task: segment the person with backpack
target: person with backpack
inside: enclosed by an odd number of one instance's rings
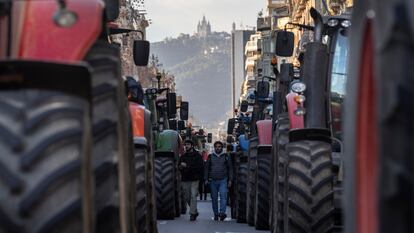
[[[226,212],[228,187],[232,186],[231,185],[232,178],[232,164],[230,160],[228,155],[223,151],[223,143],[217,140],[214,144],[214,152],[208,155],[207,161],[205,167],[205,175],[204,173],[205,182],[210,184],[210,189],[212,202],[212,206],[214,214],[214,220],[217,221],[218,220],[223,221],[227,217]],[[218,204],[218,197],[220,194],[220,210]]]
[[[184,144],[185,148],[185,152],[179,159],[179,168],[181,172],[181,181],[184,194],[185,202],[189,205],[190,209],[190,221],[195,221],[199,214],[197,210],[197,201],[199,180],[203,177],[203,161],[202,157],[199,152],[194,149],[194,145],[192,140],[186,140]]]

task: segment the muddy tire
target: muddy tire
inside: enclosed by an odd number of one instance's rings
[[[248,167],[249,167],[248,172],[247,194],[246,201],[246,217],[247,222],[250,226],[254,226],[254,216],[255,204],[256,188],[255,190],[256,184],[256,170],[257,148],[258,140],[259,139],[255,138],[250,140],[249,150]]]
[[[151,149],[151,151],[148,155],[147,164],[147,176],[148,188],[147,192],[148,204],[147,208],[148,222],[148,229],[150,233],[156,233],[158,232],[157,227],[157,216],[156,209],[155,188],[154,167],[154,154]],[[148,145],[152,145],[152,139],[150,144]]]
[[[89,104],[87,100],[56,91],[28,89],[2,90],[0,94],[0,226],[0,232],[15,233],[54,232],[62,233],[77,232],[82,232],[86,223],[90,225],[89,231],[93,231],[93,224],[92,189],[93,177],[91,161],[91,130]],[[85,216],[82,209],[86,211],[85,207],[89,209],[89,216]]]
[[[166,157],[156,157],[155,160],[155,183],[156,195],[157,213],[157,219],[174,219],[175,215],[176,208],[175,203],[176,198],[175,197],[175,186],[174,188],[175,179],[174,158]]]
[[[290,143],[286,145],[288,156],[288,171],[287,175],[288,189],[288,194],[285,198],[287,205],[285,219],[286,219],[285,226],[285,232],[299,233],[306,232],[312,233],[323,232],[332,232],[334,223],[333,187],[333,177],[331,155],[331,145],[327,143],[319,141],[308,141],[304,140]]]
[[[270,189],[271,167],[271,154],[260,154],[257,158],[257,173],[256,184],[255,207],[255,219],[254,217],[255,225],[256,230],[269,230],[269,223],[270,201]]]
[[[92,69],[93,116],[92,120],[93,134],[93,161],[95,173],[95,195],[95,206],[97,214],[96,224],[98,232],[119,232],[123,228],[128,229],[134,225],[133,193],[135,184],[134,182],[133,171],[133,153],[128,152],[128,147],[133,149],[132,142],[129,133],[131,127],[129,119],[128,108],[120,72],[120,61],[119,48],[103,40],[98,40],[92,47],[85,59],[88,62]],[[125,217],[121,219],[121,211]]]
[[[136,223],[137,229],[139,233],[143,233],[148,232],[148,206],[147,189],[148,185],[146,173],[146,165],[147,161],[148,153],[147,149],[143,147],[136,147],[134,155],[135,159],[135,166],[136,198],[135,211],[136,219]]]
[[[248,164],[249,163],[245,162],[244,163],[240,163],[238,167],[237,186],[237,202],[236,206],[237,212],[237,222],[240,223],[246,223],[246,205],[247,191],[248,171]]]
[[[274,140],[273,144],[272,153],[273,154],[272,161],[272,179],[271,188],[272,186],[271,195],[271,212],[269,221],[270,221],[271,232],[273,233],[284,232],[284,204],[285,188],[284,190],[286,168],[287,162],[285,145],[289,142],[289,132],[290,124],[289,120],[288,113],[282,113],[278,115],[273,141]]]

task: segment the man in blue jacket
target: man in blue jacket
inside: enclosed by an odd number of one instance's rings
[[[211,194],[212,202],[212,206],[214,214],[214,220],[219,220],[223,221],[227,217],[226,213],[227,195],[228,190],[227,188],[231,186],[232,176],[232,165],[228,155],[223,151],[223,143],[217,140],[214,144],[214,152],[209,155],[205,167],[205,175],[204,173],[205,182],[210,183]],[[218,207],[218,196],[220,193],[220,210]]]

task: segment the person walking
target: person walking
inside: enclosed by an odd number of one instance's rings
[[[212,202],[212,206],[214,214],[214,220],[217,221],[218,220],[223,221],[227,217],[226,213],[227,201],[227,195],[228,189],[231,185],[232,177],[232,165],[228,155],[223,151],[223,143],[217,140],[214,144],[214,152],[208,155],[208,157],[205,168],[205,175],[204,173],[205,182],[210,184],[210,189]],[[220,194],[220,210],[218,204],[218,197]]]
[[[183,189],[185,202],[190,208],[190,221],[195,221],[199,214],[197,210],[197,201],[199,180],[203,177],[203,163],[202,156],[194,148],[193,142],[190,140],[186,140],[184,144],[185,148],[185,153],[180,157],[179,162],[179,167],[181,174],[182,187]]]

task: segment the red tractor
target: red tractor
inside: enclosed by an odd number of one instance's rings
[[[413,15],[414,7],[413,1],[405,0],[367,0],[365,1],[355,1],[353,16],[353,25],[350,43],[350,69],[345,106],[346,110],[344,129],[345,161],[345,232],[356,233],[414,232],[414,205],[413,158],[414,120],[413,115],[414,81],[413,76],[414,70],[414,19]]]
[[[104,5],[101,0],[0,1],[0,112],[0,181],[0,232],[136,232],[137,225],[134,208],[136,200],[135,181],[135,171],[133,162],[131,127],[121,74],[119,46],[110,43],[109,36],[111,31],[107,23],[117,18],[120,3],[116,0],[107,0]],[[145,64],[148,57],[149,42],[136,41],[134,51],[136,64]]]

